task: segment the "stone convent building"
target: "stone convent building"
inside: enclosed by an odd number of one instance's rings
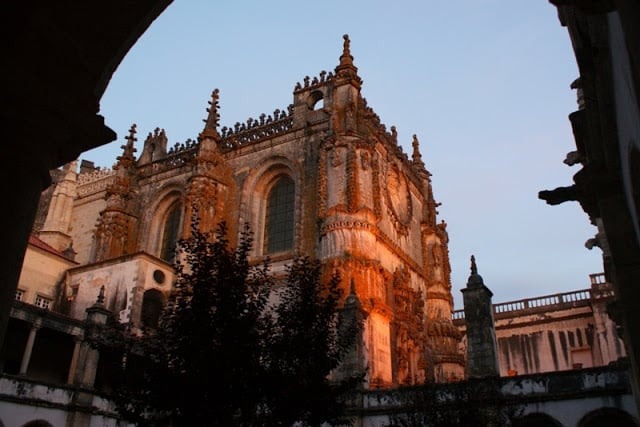
[[[164,130],[156,129],[145,138],[140,155],[136,156],[137,129],[133,124],[113,170],[96,169],[88,162],[69,164],[59,173],[55,185],[43,195],[39,217],[36,223],[37,236],[53,251],[72,261],[60,268],[56,278],[34,290],[25,280],[18,285],[22,301],[47,305],[50,309],[82,321],[104,285],[104,305],[121,320],[138,327],[154,322],[170,291],[173,278],[171,265],[177,240],[190,232],[190,218],[197,212],[202,230],[213,230],[221,220],[226,220],[235,236],[246,222],[254,233],[253,260],[257,262],[268,256],[277,275],[296,254],[320,259],[327,270],[338,271],[347,292],[352,282],[365,318],[360,366],[368,369],[368,388],[461,380],[464,376],[464,357],[458,348],[461,334],[452,322],[452,303],[446,224],[438,221],[430,176],[420,155],[418,139],[414,136],[411,156],[401,150],[394,126],[388,130],[361,94],[362,82],[350,51],[350,39],[345,35],[343,51],[335,70],[296,84],[291,106],[231,127],[219,127],[219,93],[214,90],[205,124],[197,140],[170,147]],[[68,357],[74,359],[70,338]]]
[[[219,93],[214,90],[203,129],[197,140],[169,147],[164,129],[151,132],[136,152],[137,128],[132,126],[113,169],[98,169],[86,160],[51,172],[54,184],[42,194],[40,208],[30,237],[5,339],[0,352],[0,426],[124,425],[108,396],[110,355],[91,348],[84,336],[90,324],[104,322],[110,313],[134,328],[155,324],[175,281],[172,265],[177,240],[190,232],[191,218],[197,213],[202,230],[213,230],[222,219],[230,226],[232,239],[248,223],[254,233],[253,262],[269,258],[275,276],[298,254],[320,259],[328,272],[339,271],[350,302],[356,296],[365,322],[361,344],[343,368],[367,371],[366,385],[347,412],[359,426],[378,427],[393,424],[398,416],[420,413],[420,394],[437,382],[438,398],[430,402],[439,407],[473,408],[467,397],[484,409],[496,402],[508,402],[513,413],[521,413],[517,425],[595,427],[607,423],[626,427],[639,425],[621,342],[605,311],[614,296],[604,278],[594,274],[591,289],[494,305],[474,262],[465,292],[465,310],[453,313],[446,225],[438,221],[429,172],[425,168],[415,136],[410,157],[399,146],[394,128],[387,129],[361,95],[361,82],[350,52],[349,38],[345,36],[343,52],[335,70],[295,85],[291,106],[229,128],[219,126]],[[425,383],[427,387],[397,387]]]

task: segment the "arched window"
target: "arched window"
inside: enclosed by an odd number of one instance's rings
[[[144,293],[141,311],[141,322],[143,326],[151,328],[157,328],[159,320],[164,304],[164,299],[162,293],[155,289],[149,289]]]
[[[162,232],[162,240],[160,253],[160,257],[168,262],[173,262],[175,255],[175,251],[180,229],[181,215],[181,205],[176,202],[168,209],[165,219],[164,226]]]
[[[322,92],[320,91],[315,91],[310,94],[310,95],[308,99],[308,106],[310,110],[318,110],[323,108],[324,106],[324,96]]]
[[[264,247],[264,253],[276,253],[293,249],[294,225],[294,214],[295,186],[293,180],[288,176],[282,176],[277,179],[275,184],[271,189],[268,195],[265,216]]]

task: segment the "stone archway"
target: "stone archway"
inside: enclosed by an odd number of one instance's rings
[[[53,425],[48,422],[44,420],[38,419],[40,420],[34,420],[26,423],[21,427],[53,427]]]
[[[613,426],[618,427],[637,427],[638,423],[631,415],[624,411],[616,408],[603,408],[596,410],[589,413],[582,418],[578,424],[578,427],[609,427]]]
[[[114,140],[117,135],[104,124],[104,119],[99,113],[99,102],[112,75],[131,47],[173,0],[142,0],[136,1],[112,0],[107,2],[78,2],[74,1],[42,2],[3,2],[0,8],[0,30],[3,40],[3,82],[10,82],[0,87],[0,126],[3,130],[4,151],[11,161],[5,163],[1,175],[3,182],[21,184],[5,186],[3,194],[5,204],[12,207],[3,213],[3,223],[12,225],[5,230],[3,244],[6,256],[0,257],[0,345],[3,341],[29,234],[33,224],[40,192],[50,184],[49,171],[77,158],[80,153]]]
[[[549,415],[542,413],[532,413],[517,419],[514,421],[513,426],[516,427],[562,427],[562,424]]]

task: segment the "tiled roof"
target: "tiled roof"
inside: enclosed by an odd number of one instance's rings
[[[64,253],[54,248],[45,242],[40,239],[32,233],[29,237],[28,243],[31,245],[43,250],[71,261]]]

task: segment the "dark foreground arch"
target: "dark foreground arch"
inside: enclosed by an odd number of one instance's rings
[[[513,422],[513,427],[563,427],[561,423],[554,418],[546,414],[542,413],[532,413],[517,419]]]
[[[579,427],[637,427],[638,424],[631,415],[624,411],[617,408],[601,408],[585,415],[578,424]]]

